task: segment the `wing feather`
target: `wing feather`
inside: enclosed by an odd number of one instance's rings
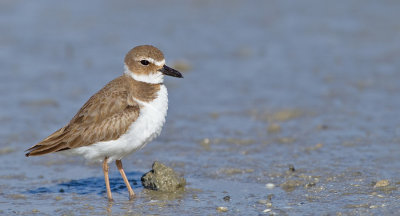
[[[86,146],[102,141],[114,140],[118,138],[127,131],[132,122],[138,118],[140,110],[139,104],[135,102],[130,94],[130,86],[125,77],[122,76],[109,83],[89,99],[66,126],[58,130],[37,144],[27,150],[26,156],[32,156],[45,154],[53,152]]]

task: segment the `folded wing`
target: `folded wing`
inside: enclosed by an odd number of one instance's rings
[[[134,101],[129,93],[130,88],[129,83],[124,80],[124,77],[119,77],[108,84],[102,89],[90,98],[66,126],[58,130],[37,144],[27,150],[26,156],[34,156],[86,146],[102,141],[108,141],[117,139],[126,132],[131,124],[138,118],[140,110],[139,104]]]

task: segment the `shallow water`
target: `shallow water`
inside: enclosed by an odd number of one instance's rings
[[[69,1],[62,4],[52,1],[0,1],[0,104],[0,214],[85,215],[225,215],[394,215],[399,213],[400,136],[399,109],[400,48],[399,1],[355,1],[329,2],[313,1],[161,1],[97,1],[87,2]],[[107,203],[101,165],[86,163],[81,157],[72,158],[56,154],[40,157],[25,158],[23,151],[65,124],[88,98],[109,81],[123,73],[122,60],[128,49],[140,44],[153,44],[163,50],[169,65],[183,69],[185,79],[165,78],[171,100],[166,124],[160,137],[140,151],[124,159],[124,167],[137,195],[134,201],[128,201],[128,194],[115,166],[111,165],[111,182],[115,203]],[[188,183],[185,192],[174,194],[157,193],[143,189],[140,178],[156,160],[166,163],[185,176]],[[389,185],[379,187],[375,183],[388,179]],[[227,212],[218,212],[216,207],[227,207]]]

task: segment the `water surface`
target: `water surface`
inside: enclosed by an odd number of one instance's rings
[[[287,1],[87,1],[71,1],[60,3],[53,1],[1,1],[0,6],[0,104],[0,213],[7,215],[105,215],[250,215],[395,215],[400,213],[399,199],[400,107],[399,92],[400,48],[399,1],[345,1],[325,2],[308,0],[299,2]],[[160,137],[140,151],[124,159],[124,167],[137,195],[133,202],[128,201],[128,194],[115,166],[111,166],[111,182],[115,203],[107,203],[101,165],[87,163],[83,159],[54,154],[46,156],[25,158],[23,151],[67,123],[88,98],[109,81],[123,73],[123,56],[129,49],[139,44],[152,44],[164,51],[168,65],[182,69],[185,79],[166,78],[170,99],[167,121]],[[188,184],[185,193],[167,194],[148,191],[141,186],[140,178],[156,159],[171,166],[186,177]],[[388,179],[389,185],[377,187],[376,182]],[[217,207],[227,207],[227,212],[218,212]]]

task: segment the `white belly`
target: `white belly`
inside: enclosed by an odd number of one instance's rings
[[[105,157],[109,157],[108,162],[111,162],[115,160],[119,160],[128,155],[140,149],[160,134],[167,113],[168,105],[168,94],[165,86],[161,84],[160,90],[156,99],[148,103],[146,102],[136,101],[142,105],[138,119],[130,126],[126,133],[116,140],[95,143],[91,145],[65,151],[65,153],[69,153],[82,155],[87,159],[93,161],[102,161]]]

